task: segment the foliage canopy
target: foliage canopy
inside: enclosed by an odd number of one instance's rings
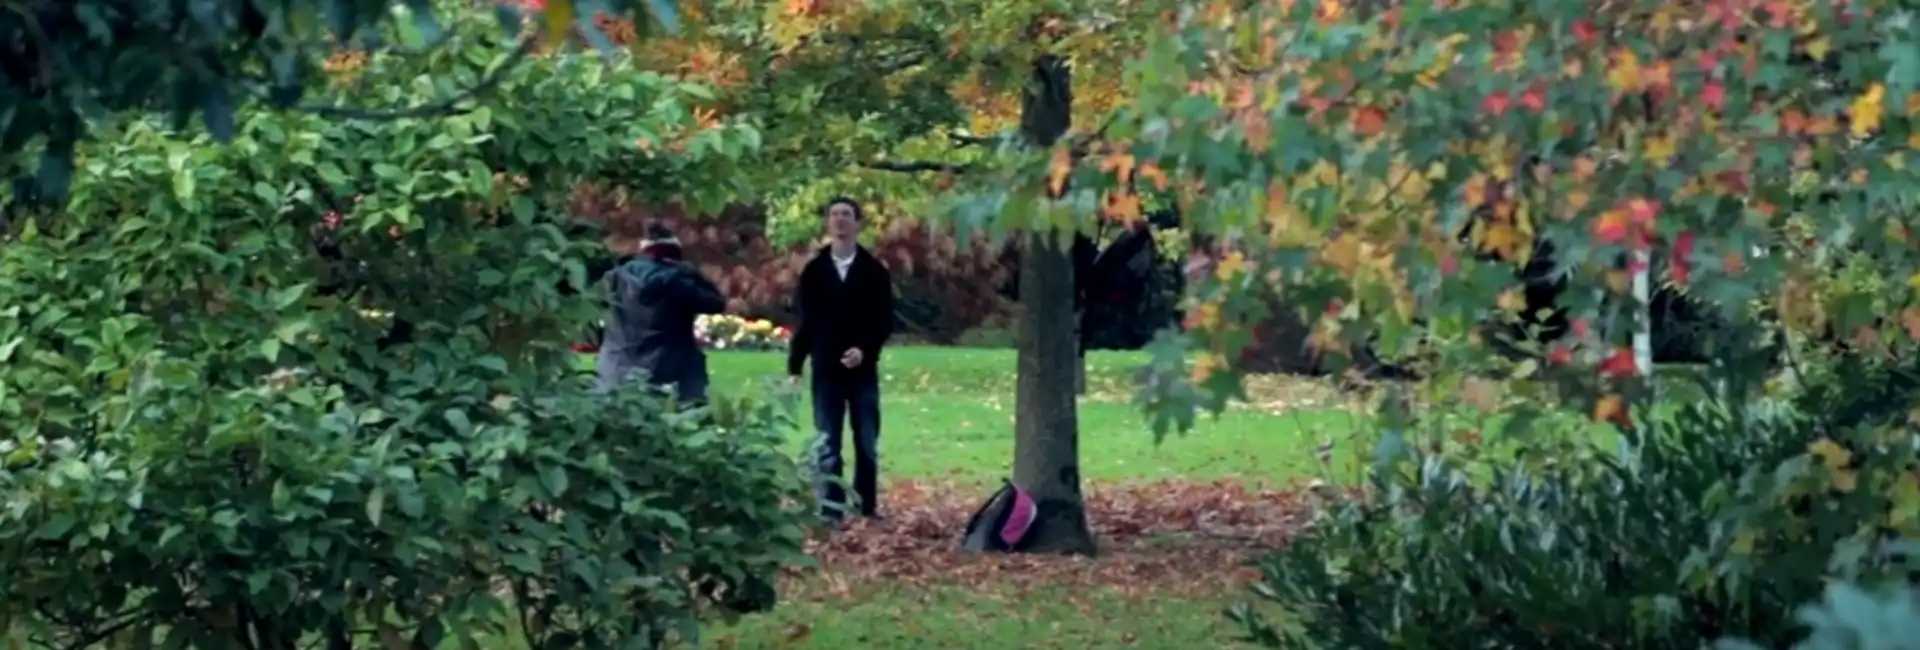
[[[488,19],[451,22],[445,46],[420,57],[374,52],[335,72],[337,83],[365,83],[373,110],[430,102],[444,84],[505,70],[492,89],[459,115],[355,122],[300,112],[245,112],[224,144],[205,131],[169,131],[149,119],[118,122],[78,149],[79,176],[61,205],[22,212],[0,262],[0,411],[8,433],[0,475],[0,627],[14,640],[86,648],[101,640],[180,647],[240,644],[288,649],[318,638],[336,645],[474,643],[513,631],[530,647],[655,646],[671,631],[690,636],[707,603],[745,612],[772,606],[772,574],[799,557],[806,498],[795,463],[778,449],[789,418],[765,404],[724,400],[692,412],[648,394],[590,395],[567,343],[597,311],[583,261],[599,244],[576,236],[562,218],[579,184],[592,181],[644,199],[714,206],[758,134],[748,125],[696,116],[705,89],[595,56],[564,54],[503,68],[518,50]],[[403,321],[416,336],[381,336]]]

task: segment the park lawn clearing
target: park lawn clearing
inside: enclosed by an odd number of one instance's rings
[[[957,539],[969,515],[1011,471],[1016,355],[1004,349],[903,347],[887,351],[882,364],[882,522],[859,521],[814,541],[810,550],[819,567],[794,571],[782,580],[780,607],[769,613],[706,626],[701,648],[801,648],[926,649],[1224,647],[1237,633],[1221,613],[1226,606],[1251,598],[1244,561],[1286,541],[1306,520],[1317,495],[1299,487],[1311,479],[1329,477],[1324,453],[1362,454],[1341,444],[1362,430],[1366,419],[1326,380],[1261,377],[1250,388],[1251,402],[1201,420],[1193,431],[1156,443],[1144,413],[1131,403],[1133,378],[1147,358],[1135,352],[1095,352],[1088,358],[1088,395],[1080,400],[1080,445],[1090,519],[1103,550],[1099,558],[960,554]],[[785,353],[774,351],[710,351],[714,391],[784,391]],[[800,454],[812,436],[804,386],[797,394],[793,450]]]
[[[1316,451],[1346,452],[1367,423],[1363,411],[1351,407],[1358,399],[1340,394],[1325,380],[1287,377],[1260,377],[1250,381],[1251,404],[1237,405],[1216,417],[1203,415],[1190,433],[1170,433],[1163,443],[1156,443],[1144,412],[1132,403],[1134,376],[1146,362],[1144,353],[1097,350],[1088,356],[1088,395],[1080,400],[1082,475],[1088,482],[1240,480],[1273,487],[1328,473]],[[1009,349],[906,347],[887,350],[882,362],[882,479],[934,480],[989,489],[1010,473],[1013,449],[1015,354]],[[713,390],[717,392],[778,392],[785,369],[784,351],[709,351]],[[794,452],[802,454],[812,439],[811,412],[803,385],[791,396],[799,424],[790,437]]]

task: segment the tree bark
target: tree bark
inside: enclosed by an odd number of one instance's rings
[[[1022,307],[1017,325],[1018,355],[1015,426],[1016,438],[1013,481],[1032,495],[1039,509],[1024,551],[1043,553],[1096,554],[1097,547],[1088,522],[1078,468],[1077,375],[1080,362],[1076,314],[1074,268],[1070,238],[1042,230],[1025,235],[1020,275]],[[1033,62],[1032,80],[1023,97],[1021,132],[1029,146],[1050,147],[1066,134],[1071,124],[1071,73],[1065,58],[1043,54]]]
[[[1035,552],[1094,554],[1097,549],[1087,518],[1078,470],[1077,417],[1075,378],[1078,363],[1072,307],[1072,264],[1066,250],[1048,232],[1027,235],[1022,268],[1023,306],[1018,325],[1018,376],[1016,393],[1014,482],[1031,493],[1039,509],[1026,551]]]

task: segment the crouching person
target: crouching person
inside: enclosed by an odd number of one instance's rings
[[[639,370],[649,384],[674,393],[683,405],[704,402],[710,382],[704,354],[693,332],[697,316],[723,312],[726,300],[716,285],[685,262],[679,242],[670,229],[657,224],[649,227],[638,255],[605,274],[610,294],[610,308],[597,360],[598,391],[612,391]]]

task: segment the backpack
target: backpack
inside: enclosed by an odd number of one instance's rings
[[[970,518],[961,541],[961,550],[967,552],[1017,552],[1023,550],[1037,514],[1037,505],[1030,495],[1009,481],[1003,481],[1003,486],[990,497]]]

